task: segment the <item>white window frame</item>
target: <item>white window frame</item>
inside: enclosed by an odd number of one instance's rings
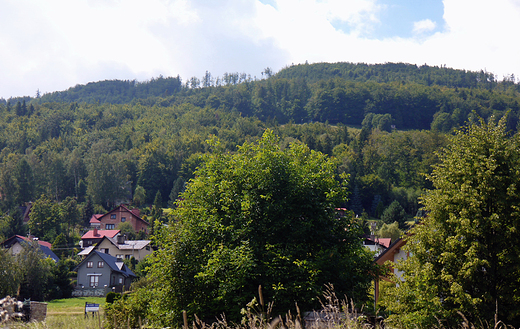
[[[99,277],[103,274],[92,273],[94,274],[87,274],[87,275],[89,278],[89,285],[91,288],[95,288],[99,286]]]

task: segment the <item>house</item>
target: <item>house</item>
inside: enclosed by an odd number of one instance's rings
[[[7,249],[10,249],[11,253],[15,255],[19,254],[22,250],[25,244],[29,243],[33,241],[38,242],[40,249],[43,253],[45,258],[50,258],[57,262],[60,260],[56,255],[51,249],[52,245],[48,242],[39,240],[35,238],[31,239],[30,238],[18,235],[15,235],[10,238],[2,242],[2,246]]]
[[[99,218],[103,216],[103,214],[93,214],[90,220],[90,226],[93,228],[101,229],[101,221],[100,223]]]
[[[150,240],[137,240],[133,241],[127,240],[124,235],[118,235],[113,238],[105,236],[96,244],[88,247],[79,253],[77,255],[86,257],[94,250],[114,256],[119,260],[135,258],[138,261],[140,261],[153,252]]]
[[[406,239],[400,238],[393,243],[375,259],[375,263],[379,265],[384,265],[387,261],[396,262],[407,259],[409,257],[409,253],[402,250],[402,248],[406,243]],[[389,279],[384,277],[380,277],[375,280],[375,301],[379,300],[379,279],[390,281]],[[397,269],[392,267],[391,269],[392,273],[396,275],[401,280],[403,272]]]
[[[119,234],[121,232],[118,230],[98,230],[95,226],[94,229],[89,231],[84,234],[81,238],[80,246],[83,248],[86,248],[90,246],[94,245],[100,241],[103,237],[107,236],[113,238]]]
[[[111,230],[116,229],[119,224],[125,222],[129,222],[132,226],[135,232],[146,231],[144,232],[148,233],[148,229],[149,223],[140,217],[140,212],[138,209],[134,209],[130,210],[125,205],[120,205],[114,209],[98,217],[95,214],[91,220],[91,226],[93,227],[98,226],[99,229]],[[94,218],[95,215],[98,218]]]
[[[102,290],[102,295],[113,289],[113,290],[118,291],[128,290],[132,281],[136,278],[135,274],[121,261],[112,256],[111,255],[94,250],[74,269],[77,273],[77,283],[76,290],[85,291]],[[77,293],[73,295],[81,295]]]
[[[374,257],[378,256],[388,248],[391,244],[391,238],[379,238],[373,235],[370,235],[365,237],[363,243],[364,246],[374,252]]]

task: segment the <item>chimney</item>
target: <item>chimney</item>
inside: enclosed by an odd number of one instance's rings
[[[94,236],[98,236],[98,232],[97,227],[94,227],[93,234]]]
[[[124,235],[119,234],[118,236],[117,234],[117,243],[120,244],[124,244],[125,242],[126,236]]]

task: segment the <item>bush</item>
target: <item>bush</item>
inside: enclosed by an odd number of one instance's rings
[[[121,299],[121,294],[113,292],[109,292],[106,296],[106,303],[109,304],[113,304],[114,301]]]

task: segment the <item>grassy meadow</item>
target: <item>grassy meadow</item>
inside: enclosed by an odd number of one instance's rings
[[[41,322],[26,323],[16,322],[8,324],[8,328],[15,329],[23,328],[42,329],[81,329],[85,328],[92,329],[97,329],[103,326],[105,297],[77,297],[79,298],[60,299],[47,302],[47,316],[45,321]],[[89,315],[86,319],[84,313],[85,302],[100,304],[100,318]]]

